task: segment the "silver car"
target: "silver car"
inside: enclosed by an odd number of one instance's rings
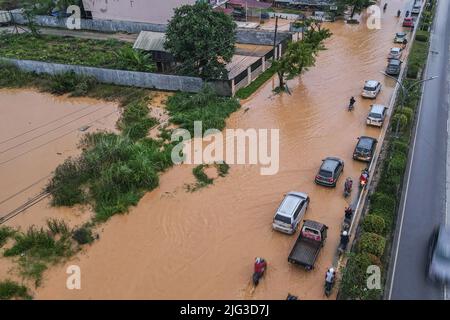
[[[406,38],[407,38],[407,34],[404,32],[399,32],[397,33],[396,34],[394,39],[394,43],[403,43]]]
[[[379,104],[375,104],[371,106],[371,109],[366,120],[367,125],[377,126],[378,127],[382,127],[385,119],[386,113],[387,108],[383,105]]]
[[[401,59],[403,52],[401,48],[395,47],[393,49],[392,47],[389,53],[388,58],[389,59]]]
[[[290,234],[294,234],[300,222],[305,214],[310,201],[309,197],[306,193],[296,192],[288,192],[282,202],[278,208],[276,213],[273,219],[273,223],[272,225],[273,229],[285,233]]]
[[[435,230],[431,238],[430,243],[428,265],[428,275],[431,280],[442,283],[450,283],[450,227],[441,226]]]
[[[363,90],[361,95],[365,98],[375,99],[381,90],[382,85],[381,84],[379,81],[373,80],[369,80],[365,82]]]

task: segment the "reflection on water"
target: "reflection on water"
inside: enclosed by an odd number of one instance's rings
[[[191,166],[176,166],[162,176],[160,188],[146,195],[129,215],[114,217],[105,227],[100,239],[85,254],[68,263],[80,265],[82,273],[82,290],[69,291],[65,288],[66,278],[65,269],[60,266],[53,267],[38,294],[38,299],[61,298],[67,299],[90,298],[216,299],[285,299],[289,291],[303,299],[323,299],[323,279],[326,269],[331,265],[338,240],[340,224],[347,202],[342,196],[344,178],[335,190],[314,185],[314,176],[322,158],[329,156],[340,156],[345,162],[344,175],[356,178],[364,165],[350,159],[357,137],[361,135],[379,136],[379,129],[366,127],[365,120],[371,101],[362,100],[359,95],[365,80],[372,79],[381,81],[384,87],[376,102],[388,104],[394,83],[385,80],[379,71],[384,69],[393,34],[401,29],[400,22],[394,15],[403,1],[390,1],[388,10],[382,18],[382,30],[367,30],[364,24],[351,26],[338,22],[329,25],[335,35],[327,43],[328,50],[321,53],[315,66],[300,78],[289,82],[292,95],[273,96],[272,90],[277,80],[270,81],[228,121],[228,128],[280,128],[280,172],[272,176],[260,176],[258,166],[242,165],[232,167],[228,177],[216,180],[213,186],[191,193],[184,191],[184,184],[192,182]],[[312,199],[305,218],[321,221],[329,226],[329,237],[313,271],[307,272],[286,262],[297,235],[289,236],[270,230],[274,212],[285,193],[292,190],[307,192]],[[253,259],[262,255],[268,262],[268,272],[254,293],[250,288]],[[353,95],[357,100],[355,110],[351,113],[347,112],[348,99]]]

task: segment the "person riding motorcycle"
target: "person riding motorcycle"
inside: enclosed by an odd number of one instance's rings
[[[349,108],[350,110],[353,109],[354,105],[356,101],[354,97],[352,96],[350,99],[349,104]]]
[[[336,276],[336,272],[332,266],[329,270],[328,268],[326,275],[325,273],[325,284],[332,285],[333,285],[334,281],[334,277]]]
[[[410,11],[408,10],[407,12],[406,10],[405,17],[409,17]]]
[[[401,10],[398,10],[397,13],[397,17],[400,17],[401,13]],[[409,11],[407,11],[407,13],[406,18],[408,15]]]
[[[263,258],[257,257],[255,260],[254,269],[254,273],[258,274],[260,278],[264,274],[267,264],[265,260]]]
[[[350,238],[350,237],[347,231],[343,231],[340,238],[340,242],[339,247],[343,250],[345,250],[349,242]]]
[[[345,219],[347,220],[351,220],[352,218],[353,212],[353,208],[352,210],[351,206],[348,206],[345,210]]]
[[[387,7],[388,4],[386,2],[383,7],[383,11],[386,11]]]
[[[353,180],[349,177],[346,180],[344,185],[344,189],[345,193],[350,194],[352,189]]]
[[[363,169],[360,178],[360,186],[363,187],[366,185],[369,177],[369,174],[368,169]]]

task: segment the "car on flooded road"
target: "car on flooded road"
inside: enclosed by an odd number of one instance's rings
[[[400,73],[401,69],[402,61],[401,61],[397,59],[389,59],[388,64],[386,68],[386,74],[393,76],[398,76]]]
[[[387,110],[386,106],[379,104],[375,104],[371,106],[371,109],[367,117],[366,122],[367,125],[382,127],[383,125],[386,114],[386,110]]]
[[[393,47],[395,48],[391,48],[390,53],[389,51],[388,59],[400,59],[402,57],[403,53],[402,49],[397,47]]]
[[[431,237],[430,241],[428,258],[427,273],[429,278],[433,281],[439,283],[450,283],[450,227],[442,226],[435,229]]]
[[[315,178],[315,183],[320,185],[332,187],[336,187],[337,182],[339,178],[342,174],[344,169],[344,161],[336,157],[328,157],[322,160],[322,164]]]
[[[404,18],[402,26],[404,27],[408,27],[410,28],[414,27],[414,19],[411,17],[407,17],[405,18]]]
[[[278,208],[273,219],[273,223],[272,225],[273,229],[284,233],[291,234],[295,233],[299,223],[303,218],[305,214],[310,201],[309,197],[306,193],[296,192],[288,192],[282,202]]]
[[[361,92],[362,97],[366,98],[375,99],[378,95],[381,90],[382,85],[381,84],[379,81],[373,80],[369,80],[365,82],[362,93]]]
[[[353,159],[356,160],[367,162],[371,162],[374,155],[377,143],[377,139],[370,137],[366,136],[362,136],[358,138],[358,142],[354,150],[353,155]]]
[[[397,33],[396,34],[394,39],[394,43],[403,43],[406,38],[407,38],[407,34],[404,32],[399,32]]]
[[[417,15],[419,14],[421,9],[421,5],[420,4],[416,4],[416,6],[415,4],[411,11],[411,14]]]

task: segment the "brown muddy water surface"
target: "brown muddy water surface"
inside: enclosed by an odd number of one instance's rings
[[[335,190],[314,185],[313,180],[322,159],[327,156],[339,156],[345,161],[344,175],[356,179],[364,165],[351,159],[357,136],[364,135],[379,137],[380,129],[366,127],[365,120],[372,102],[359,97],[365,79],[381,80],[384,88],[375,102],[388,105],[395,83],[378,72],[386,67],[386,58],[395,32],[401,30],[401,21],[394,17],[395,13],[406,1],[390,1],[388,10],[382,18],[382,30],[368,30],[365,24],[349,25],[339,22],[327,25],[335,35],[327,43],[328,50],[321,53],[316,66],[302,76],[300,80],[289,81],[289,87],[293,95],[272,95],[276,80],[270,81],[236,113],[227,121],[227,128],[280,129],[280,169],[277,175],[261,176],[258,165],[232,165],[229,176],[215,180],[214,185],[192,193],[186,192],[184,185],[193,181],[191,170],[192,166],[176,166],[161,176],[160,187],[144,196],[137,207],[130,210],[130,214],[113,217],[105,226],[99,240],[85,251],[62,266],[54,266],[45,275],[42,287],[37,290],[37,299],[285,299],[288,292],[298,295],[300,299],[323,299],[324,272],[331,266],[339,239],[340,226],[347,201],[342,196],[344,176]],[[289,236],[271,230],[273,215],[284,194],[293,190],[307,192],[312,199],[306,217],[329,225],[329,236],[313,271],[308,272],[287,262],[287,257],[298,235]],[[250,284],[254,258],[262,255],[268,262],[268,273],[253,293]],[[73,264],[81,267],[81,290],[66,290],[66,267]],[[21,189],[26,183],[11,190],[31,168],[14,175],[12,163],[9,170],[0,172],[8,178],[6,185],[2,180],[2,193]],[[357,98],[355,110],[351,113],[346,110],[349,98],[353,95]],[[11,100],[8,104],[21,100],[20,96],[13,100],[9,92],[2,92],[2,107],[5,96]],[[41,154],[44,163],[50,154],[55,154],[56,148]],[[47,172],[56,165],[56,160]]]

